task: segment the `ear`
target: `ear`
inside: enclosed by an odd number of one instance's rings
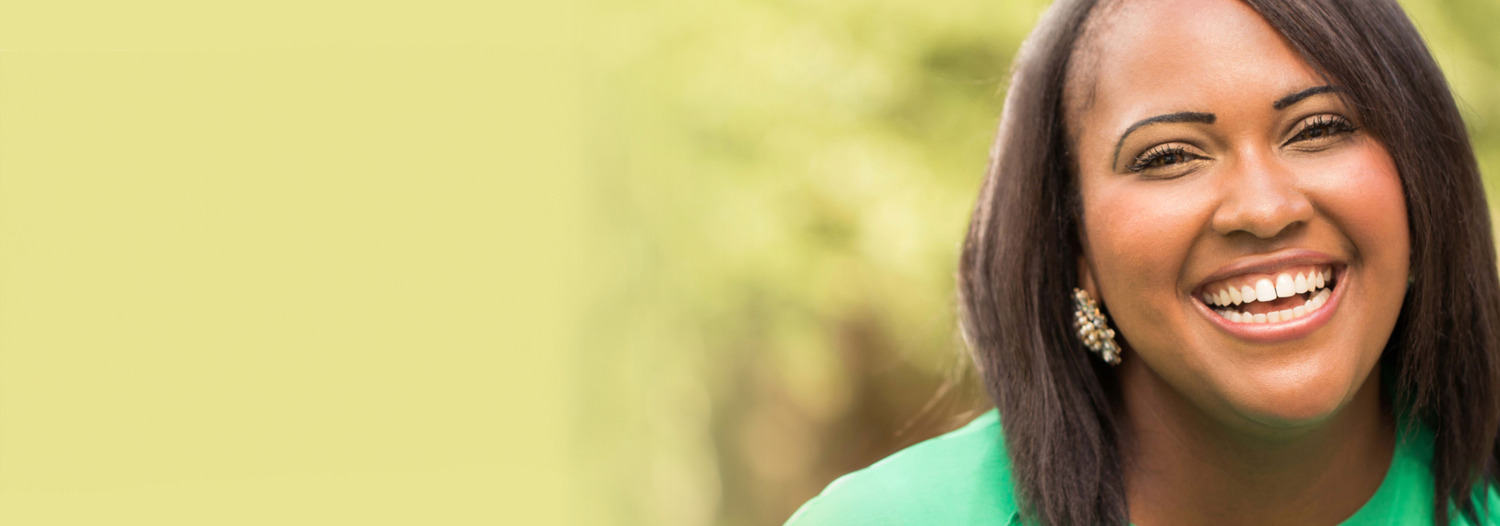
[[[1077,270],[1078,282],[1076,286],[1084,290],[1096,301],[1103,303],[1102,297],[1099,293],[1097,286],[1092,276],[1093,272],[1086,256],[1080,255],[1077,260]]]

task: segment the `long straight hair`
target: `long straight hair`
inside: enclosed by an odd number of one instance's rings
[[[1064,116],[1065,79],[1096,0],[1056,1],[1022,47],[1015,64],[999,130],[961,255],[959,281],[962,331],[989,396],[998,408],[1024,515],[1043,524],[1120,524],[1128,522],[1119,435],[1110,399],[1117,390],[1113,373],[1090,355],[1072,333],[1070,290],[1077,285],[1079,202]],[[1434,520],[1447,524],[1449,505],[1477,520],[1473,497],[1494,485],[1500,450],[1500,348],[1500,287],[1487,204],[1472,146],[1446,81],[1413,25],[1394,0],[1244,0],[1331,82],[1339,84],[1368,131],[1388,148],[1402,181],[1410,229],[1412,282],[1382,358],[1383,367],[1395,369],[1392,400],[1409,422],[1419,421],[1433,429]]]

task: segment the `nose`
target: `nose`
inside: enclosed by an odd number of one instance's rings
[[[1224,175],[1223,197],[1212,219],[1212,226],[1218,234],[1227,236],[1237,232],[1245,232],[1261,239],[1272,239],[1294,227],[1312,219],[1315,208],[1299,186],[1297,174],[1269,155],[1242,156]]]

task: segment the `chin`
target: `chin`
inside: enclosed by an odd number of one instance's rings
[[[1353,363],[1344,366],[1324,367],[1287,367],[1242,377],[1243,382],[1235,389],[1236,393],[1228,399],[1231,409],[1246,420],[1262,426],[1280,429],[1292,429],[1305,428],[1323,423],[1337,415],[1355,396],[1364,382],[1354,374]]]

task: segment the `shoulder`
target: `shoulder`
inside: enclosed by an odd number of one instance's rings
[[[1397,444],[1387,476],[1370,500],[1352,517],[1343,522],[1341,526],[1353,526],[1397,524],[1432,524],[1434,507],[1437,502],[1432,471],[1434,447],[1434,434],[1430,426],[1420,422],[1410,423],[1403,422],[1398,428]],[[1448,506],[1449,525],[1456,526],[1500,525],[1500,494],[1492,482],[1484,482],[1475,488],[1471,503],[1475,513],[1473,517],[1465,516],[1450,502]]]
[[[997,411],[991,410],[960,429],[907,448],[866,468],[841,477],[830,484],[822,493],[805,504],[788,521],[787,526],[889,525],[910,524],[1007,524],[1015,514],[1016,507],[1009,460],[1005,448]]]
[[[1481,523],[1486,524],[1500,524],[1500,492],[1495,485],[1486,484],[1478,490],[1476,494],[1482,493],[1483,496],[1476,495],[1475,503],[1476,514],[1480,519]]]
[[[1450,523],[1466,525],[1500,525],[1500,482],[1496,482],[1493,478],[1487,476],[1476,483],[1471,504],[1473,506],[1475,522],[1464,516],[1454,507],[1450,507]]]

